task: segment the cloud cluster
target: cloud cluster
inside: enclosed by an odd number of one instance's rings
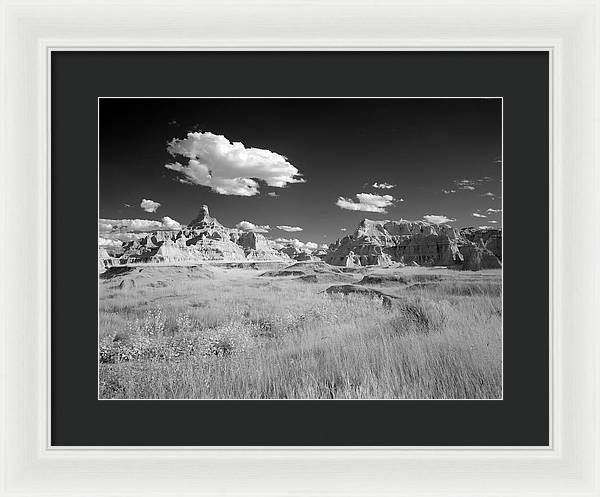
[[[161,221],[137,219],[123,219],[119,220],[111,219],[99,219],[99,233],[122,232],[145,232],[171,230],[176,230],[181,229],[181,224],[169,217],[163,217]]]
[[[486,176],[480,179],[462,179],[454,180],[454,184],[458,189],[465,190],[475,190],[476,187],[484,183],[485,182],[490,182],[493,178]]]
[[[167,230],[178,230],[182,227],[180,223],[176,221],[169,217],[163,217],[162,220],[163,227],[164,225]]]
[[[276,243],[282,248],[285,246],[292,246],[299,250],[304,250],[313,251],[320,247],[316,242],[303,242],[297,239],[277,238],[273,241]],[[326,247],[328,245],[322,244]]]
[[[347,198],[339,197],[336,203],[337,206],[343,209],[355,211],[386,213],[386,208],[392,205],[395,199],[390,195],[380,195],[365,193],[360,193],[355,195],[358,201],[357,202]]]
[[[98,244],[99,246],[108,247],[121,247],[122,245],[122,241],[115,239],[110,238],[98,237]]]
[[[153,213],[157,211],[157,209],[162,205],[159,203],[149,199],[142,199],[140,206],[143,210],[149,213]]]
[[[395,187],[396,187],[396,185],[385,182],[380,183],[376,182],[371,186],[378,189],[391,189]]]
[[[296,232],[303,231],[303,228],[295,226],[281,225],[282,226],[277,226],[278,229],[288,232]]]
[[[115,232],[113,233],[102,233],[102,237],[99,237],[99,241],[101,239],[110,241],[119,245],[122,243],[130,242],[141,238],[150,234],[151,233],[145,232],[138,232],[134,233],[128,232]]]
[[[257,225],[251,222],[247,221],[242,221],[236,224],[236,228],[240,229],[240,230],[248,232],[261,233],[267,233],[271,229],[269,225]]]
[[[462,180],[455,180],[454,183],[458,189],[467,190],[475,190],[475,187],[478,183],[474,180],[464,179],[460,179]]]
[[[178,162],[166,164],[165,167],[181,174],[186,182],[210,187],[214,192],[224,195],[253,196],[259,193],[259,180],[272,187],[282,188],[289,184],[305,182],[297,168],[288,162],[286,157],[266,149],[247,148],[240,142],[230,142],[226,137],[208,132],[190,132],[185,139],[174,139],[168,143],[167,151],[174,157],[180,156],[189,160],[186,166]]]
[[[432,215],[430,214],[428,215],[423,216],[423,219],[428,222],[434,224],[443,224],[453,222],[457,220],[448,217],[444,215]]]

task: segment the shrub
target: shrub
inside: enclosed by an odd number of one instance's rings
[[[413,302],[409,302],[403,303],[389,321],[390,326],[395,334],[420,333],[427,334],[433,332],[441,332],[445,327],[448,321],[447,310],[448,303],[442,302],[435,302],[422,299],[418,299]]]

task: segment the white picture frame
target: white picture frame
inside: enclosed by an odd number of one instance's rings
[[[463,0],[408,2],[288,1],[191,1],[152,3],[134,0],[115,1],[0,1],[1,106],[0,223],[1,304],[0,495],[87,495],[340,495],[445,495],[600,496],[600,258],[594,255],[600,245],[600,169],[598,150],[600,114],[600,3],[596,0],[521,1],[517,2]],[[550,52],[550,226],[537,226],[530,243],[550,243],[551,426],[549,447],[363,447],[335,448],[309,447],[199,447],[51,447],[49,441],[49,393],[48,358],[50,310],[49,56],[55,50],[540,50]],[[535,214],[526,213],[522,221],[535,223]],[[582,247],[584,257],[572,255],[575,247]]]

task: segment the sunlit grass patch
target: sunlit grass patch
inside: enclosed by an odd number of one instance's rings
[[[215,279],[175,282],[173,288],[137,288],[128,294],[113,296],[114,290],[101,287],[100,316],[100,398],[316,398],[320,399],[369,398],[498,398],[502,395],[501,374],[501,303],[497,281],[476,281],[478,291],[468,294],[435,288],[400,292],[389,309],[380,300],[358,295],[328,295],[323,292],[328,285],[310,284],[289,280],[256,287],[257,276],[230,269],[225,277],[215,270]],[[453,285],[447,274],[442,282],[430,277],[429,283]],[[474,282],[456,280],[457,285],[470,285]]]

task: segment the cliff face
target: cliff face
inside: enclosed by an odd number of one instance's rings
[[[502,258],[502,231],[498,229],[491,229],[487,228],[483,229],[469,228],[464,228],[460,230],[460,235],[470,241],[482,246],[490,251],[501,260]]]
[[[354,233],[338,240],[330,245],[324,260],[332,265],[345,266],[385,265],[393,263],[416,264],[427,266],[459,266],[475,270],[490,267],[501,267],[501,230],[473,230],[463,235],[461,231],[446,225],[437,225],[419,221],[373,221],[364,219]]]
[[[253,260],[290,260],[287,256],[277,251],[262,234],[254,233],[245,233],[235,229],[225,227],[209,214],[208,206],[203,205],[199,214],[187,227],[174,231],[159,231],[123,245],[123,253],[113,260],[105,259],[103,263],[105,267],[116,263],[123,264],[144,262],[149,263],[209,261],[214,260],[232,261]]]

